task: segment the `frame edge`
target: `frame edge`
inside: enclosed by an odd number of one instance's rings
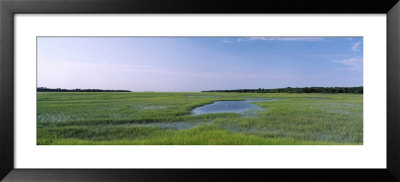
[[[400,177],[400,148],[399,150],[400,142],[400,133],[397,131],[400,131],[400,113],[399,111],[400,99],[399,95],[400,91],[400,37],[399,33],[400,31],[400,3],[398,2],[387,14],[387,168],[399,181]]]
[[[1,181],[6,175],[24,170],[18,169],[14,169],[14,111],[14,53],[14,18],[13,16],[16,11],[21,12],[25,11],[20,9],[15,10],[16,6],[10,1],[0,0],[0,89],[0,102],[2,107],[0,110],[0,178]],[[387,53],[387,69],[388,73],[387,77],[387,120],[387,132],[387,168],[390,173],[399,180],[400,176],[400,139],[399,141],[400,133],[395,133],[400,130],[400,125],[398,122],[400,118],[399,106],[400,102],[399,94],[400,88],[399,83],[400,71],[400,40],[399,31],[400,3],[397,3],[391,10],[387,12],[387,44],[388,48]],[[35,173],[40,173],[50,175],[55,171],[51,170],[39,169],[29,174],[35,177]],[[326,177],[338,175],[341,172],[336,172],[332,174],[324,173]],[[92,170],[77,170],[74,172],[84,171],[88,172]],[[84,8],[76,10],[78,12],[83,11]],[[162,180],[166,180],[166,178],[159,178]],[[230,173],[225,171],[223,174]],[[53,11],[48,8],[47,11]],[[315,177],[321,177],[321,174]],[[188,174],[183,176],[188,177]],[[355,178],[354,176],[349,179]],[[69,11],[74,11],[70,9]],[[22,3],[21,1],[17,2]]]
[[[11,2],[1,0],[0,3],[0,72],[0,102],[2,107],[0,110],[0,159],[1,163],[0,168],[0,179],[4,178],[10,171],[14,169],[14,78],[14,64],[13,60],[14,42],[14,26],[13,28],[14,22],[13,11],[10,9],[9,4]]]

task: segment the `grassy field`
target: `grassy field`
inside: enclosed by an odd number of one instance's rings
[[[352,144],[361,145],[363,141],[363,94],[282,94],[240,93],[168,93],[146,92],[108,93],[94,92],[90,93],[80,92],[37,92],[37,145],[167,145],[319,145]],[[247,98],[265,98],[270,99],[276,97],[276,101],[257,102],[251,103],[264,109],[248,115],[233,113],[219,113],[196,115],[191,115],[191,110],[196,107],[224,100],[243,100]]]

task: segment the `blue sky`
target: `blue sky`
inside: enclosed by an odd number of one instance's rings
[[[320,86],[324,87],[345,86],[363,86],[363,37],[37,37],[37,69],[38,87],[75,89],[73,88],[90,89],[125,89],[133,91],[194,91],[228,89],[262,88],[304,87]]]

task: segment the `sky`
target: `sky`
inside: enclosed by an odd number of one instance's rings
[[[298,87],[344,87],[363,86],[363,37],[37,37],[37,87],[73,89],[119,89],[135,91],[184,92],[194,92],[208,90],[213,90],[271,88]]]

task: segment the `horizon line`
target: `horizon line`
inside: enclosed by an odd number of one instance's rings
[[[149,90],[143,91],[134,90],[124,89],[107,89],[89,88],[74,88],[70,89],[64,88],[54,88],[46,87],[40,86],[42,87],[37,87],[37,89],[40,88],[52,89],[57,90],[57,89],[64,90],[111,90],[120,91],[139,92],[199,92],[218,91],[224,91],[243,90],[256,90],[260,89],[267,90],[277,89],[294,88],[348,88],[363,87],[363,85],[361,86],[329,86],[325,87],[321,86],[299,87],[293,87],[287,86],[289,87],[271,88],[249,88],[231,89],[212,89],[196,91],[153,91]]]

